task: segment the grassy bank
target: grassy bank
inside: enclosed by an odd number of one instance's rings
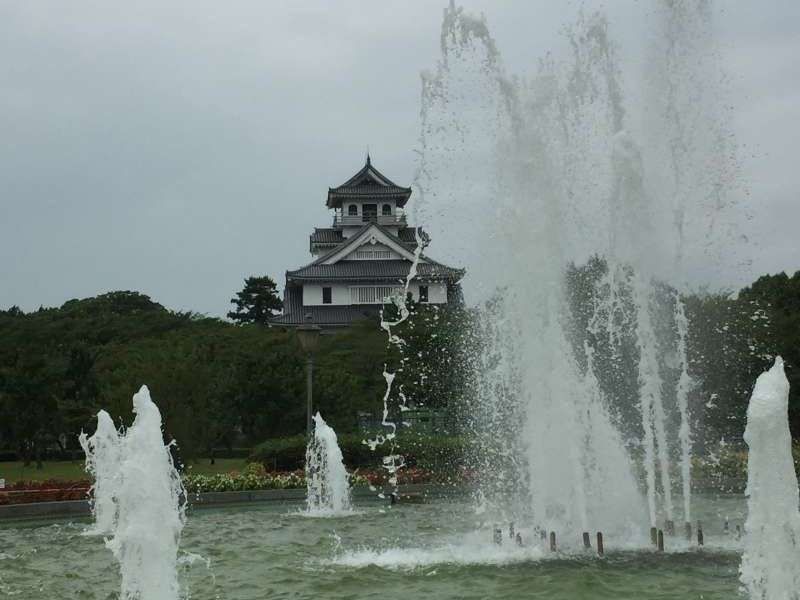
[[[25,466],[22,461],[10,462],[0,462],[0,479],[5,479],[7,485],[22,481],[75,481],[89,478],[84,469],[84,461],[59,461],[45,462],[42,469],[37,469],[35,463]],[[215,464],[211,465],[209,459],[199,459],[188,464],[187,468],[192,474],[205,475],[212,475],[244,470],[246,463],[246,459],[216,459]]]

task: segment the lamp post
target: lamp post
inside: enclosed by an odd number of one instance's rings
[[[311,324],[312,316],[310,313],[305,316],[307,323],[297,327],[297,337],[302,349],[306,353],[307,397],[307,434],[310,438],[312,431],[312,405],[313,391],[312,386],[314,354],[318,348],[321,329],[319,326]]]

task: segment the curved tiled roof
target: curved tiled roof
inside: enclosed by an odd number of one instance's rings
[[[271,318],[270,322],[277,325],[295,326],[309,323],[316,325],[333,327],[350,325],[353,321],[366,318],[377,318],[380,310],[380,305],[355,305],[303,306],[303,298],[302,287],[298,286],[286,287],[284,298],[284,314]],[[307,316],[311,316],[310,321]]]
[[[331,264],[311,264],[294,271],[286,271],[287,281],[313,281],[336,280],[353,281],[364,280],[387,281],[402,281],[408,276],[411,264],[408,260],[344,260]],[[456,269],[428,260],[417,265],[417,279],[425,281],[439,280],[456,281],[463,277],[464,271],[460,269]]]
[[[417,241],[416,236],[419,235],[420,240],[426,243],[430,241],[427,233],[420,227],[408,227],[398,230],[397,238],[404,243],[412,243],[415,247]]]
[[[327,260],[347,247],[357,243],[361,234],[372,228],[377,229],[411,254],[416,250],[415,241],[408,242],[403,240],[415,240],[415,228],[407,228],[398,233],[401,237],[395,236],[385,228],[375,223],[367,223],[350,237],[336,245],[309,264],[296,270],[286,272],[287,282],[291,280],[311,280],[320,281],[326,279],[344,281],[355,281],[372,279],[382,281],[391,281],[404,280],[408,275],[411,263],[410,259],[376,260],[340,260],[332,264],[324,264]],[[437,262],[423,254],[417,268],[417,278],[421,280],[436,281],[444,280],[454,282],[460,280],[466,272],[462,269],[452,268]],[[419,236],[425,240],[428,236],[418,227]],[[327,237],[327,232],[320,235]],[[315,234],[321,231],[327,230],[316,230]]]
[[[312,264],[318,264],[323,262],[333,255],[337,253],[348,245],[356,242],[361,234],[371,228],[375,228],[402,247],[408,252],[413,254],[417,246],[413,228],[406,228],[406,230],[400,230],[396,236],[388,229],[376,223],[366,223],[348,238],[344,238],[342,243],[329,249],[315,260]],[[421,228],[417,228],[420,238],[423,242],[423,247],[429,241],[429,237]]]
[[[386,177],[372,165],[369,155],[363,168],[343,184],[334,188],[329,188],[326,205],[330,208],[340,207],[344,200],[350,199],[362,201],[366,199],[394,199],[398,207],[404,206],[411,194],[411,188],[399,186]]]
[[[332,228],[315,228],[314,232],[310,236],[310,243],[317,243],[326,244],[333,243],[342,243],[344,240],[341,230]]]
[[[297,311],[281,315],[269,320],[273,324],[292,326],[296,325],[311,324],[330,327],[348,326],[354,321],[367,318],[374,318],[378,321],[379,306],[362,305],[351,306],[308,306]],[[306,318],[310,313],[311,319]]]
[[[346,198],[357,196],[379,197],[381,198],[397,196],[403,196],[410,195],[410,189],[396,186],[388,187],[384,187],[373,185],[360,185],[349,187],[341,187],[333,189],[329,189],[329,195],[339,196]]]
[[[315,228],[313,232],[309,237],[310,244],[338,244],[346,241],[340,229],[330,228]],[[428,236],[422,228],[406,227],[398,230],[397,236],[393,236],[390,231],[385,230],[385,233],[394,237],[405,246],[413,251],[416,246],[416,241],[415,228],[418,232],[421,240],[426,241]]]

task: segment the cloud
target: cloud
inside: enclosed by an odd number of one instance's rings
[[[401,184],[412,180],[418,131],[419,72],[436,65],[442,5],[424,0],[404,3],[344,2],[220,2],[164,3],[151,0],[127,4],[87,1],[56,7],[48,3],[7,3],[0,8],[0,254],[0,307],[17,304],[29,309],[113,289],[139,289],[170,307],[222,315],[245,275],[265,273],[282,280],[283,272],[308,261],[307,236],[314,226],[323,226],[331,219],[324,206],[326,187],[340,183],[360,166],[367,144],[381,169]],[[724,59],[732,73],[737,136],[752,155],[745,163],[751,196],[758,199],[757,229],[771,234],[755,264],[759,271],[800,267],[792,223],[798,221],[795,194],[800,176],[791,164],[791,144],[799,134],[797,60],[799,42],[790,25],[798,10],[792,3],[774,3],[768,12],[755,3],[726,5],[719,27]],[[521,73],[550,48],[560,48],[559,29],[574,19],[577,4],[465,1],[468,10],[485,13],[510,70]],[[639,3],[619,2],[609,8],[612,26],[622,45],[642,37]]]

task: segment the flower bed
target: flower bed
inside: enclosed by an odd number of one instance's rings
[[[191,493],[306,488],[305,473],[301,470],[286,472],[267,472],[260,463],[252,463],[243,471],[212,475],[184,475],[183,479],[187,492]],[[399,469],[397,478],[400,485],[429,483],[448,484],[457,484],[469,480],[469,474],[465,471],[455,475],[451,473],[439,473],[415,467]],[[388,475],[385,470],[376,470],[356,471],[350,475],[350,486],[381,486],[388,483]]]
[[[303,471],[295,471],[283,473],[266,473],[261,465],[250,465],[242,472],[221,473],[212,475],[201,475],[187,474],[183,476],[183,483],[188,493],[242,491],[302,488],[306,486]]]
[[[301,470],[282,472],[269,472],[259,463],[250,463],[243,471],[206,475],[186,473],[181,477],[188,493],[267,490],[276,489],[302,489],[306,487],[305,473]],[[26,503],[71,500],[83,500],[88,497],[92,482],[88,480],[64,481],[49,480],[40,482],[34,481],[18,482],[0,491],[0,504],[21,504]],[[417,467],[407,467],[399,470],[397,474],[398,485],[419,484],[436,484],[457,485],[471,480],[471,473],[464,469],[455,471],[439,472]],[[388,483],[389,475],[384,469],[356,470],[350,476],[350,486],[383,486]]]
[[[45,481],[22,481],[13,483],[0,491],[0,505],[73,500],[81,500],[86,499],[91,484],[90,480],[65,481],[47,480]]]

